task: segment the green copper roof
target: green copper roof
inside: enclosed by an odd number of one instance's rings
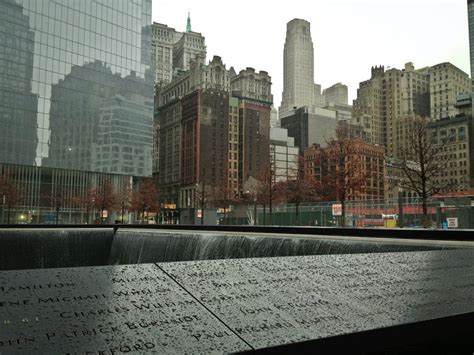
[[[188,10],[187,24],[186,28],[186,32],[191,32],[191,23],[190,14]]]

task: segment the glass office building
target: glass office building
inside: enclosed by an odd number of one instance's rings
[[[28,208],[41,205],[38,190],[58,190],[57,183],[63,191],[68,187],[81,188],[106,176],[118,180],[151,175],[152,152],[153,88],[154,71],[150,59],[151,31],[151,0],[0,0],[0,175],[7,170],[23,182]]]

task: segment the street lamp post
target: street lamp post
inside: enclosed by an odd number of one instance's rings
[[[254,207],[254,225],[258,225],[257,214],[257,198],[255,192],[253,197]]]
[[[4,193],[2,196],[2,207],[1,222],[3,225],[4,221],[4,212],[6,201],[6,196]]]
[[[402,191],[400,188],[398,191],[398,211],[399,209],[398,224],[399,228],[403,228],[404,227],[404,223],[403,206]]]
[[[204,179],[202,183],[201,196],[201,225],[205,224],[204,223],[204,217],[205,199],[205,188]]]

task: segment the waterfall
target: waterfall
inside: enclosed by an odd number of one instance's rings
[[[460,248],[447,242],[436,243],[405,240],[391,240],[387,238],[382,241],[368,238],[348,237],[339,237],[279,234],[262,234],[238,232],[216,232],[119,228],[115,234],[112,228],[55,228],[37,229],[5,228],[0,230],[0,270],[11,270],[123,264],[201,260],[306,255],[341,254],[416,251]]]
[[[445,247],[419,244],[388,242],[339,239],[319,236],[267,235],[248,235],[232,233],[224,233],[144,230],[121,229],[115,234],[109,264],[126,264],[162,262],[220,259],[285,256],[336,254],[371,253],[413,251],[442,249]]]
[[[62,229],[52,228],[35,230],[31,229],[14,229],[6,228],[0,230],[0,270],[10,270],[67,267],[86,266],[106,265],[109,258],[113,237],[113,228]]]

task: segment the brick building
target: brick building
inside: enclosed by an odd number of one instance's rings
[[[384,148],[382,147],[370,144],[359,138],[347,139],[342,142],[335,141],[324,148],[316,144],[304,150],[304,160],[305,178],[313,177],[316,181],[320,183],[323,191],[327,192],[326,198],[332,200],[336,200],[340,198],[338,195],[341,186],[337,186],[338,176],[344,176],[346,189],[346,200],[371,200],[384,198]],[[339,162],[344,162],[343,168]],[[344,173],[340,173],[342,168]]]

